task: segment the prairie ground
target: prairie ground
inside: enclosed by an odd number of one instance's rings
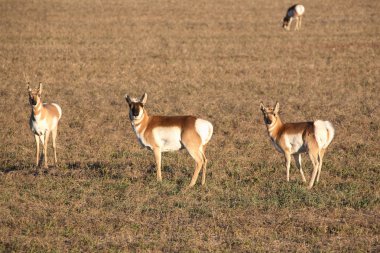
[[[281,21],[291,1],[203,0],[198,1],[134,0],[89,1],[84,0],[42,1],[0,0],[0,251],[5,252],[100,252],[205,252],[300,251],[375,252],[380,250],[380,149],[379,140],[380,2],[369,0],[303,1],[306,11],[301,32],[284,32],[281,27]],[[150,114],[174,115],[194,114],[214,123],[214,134],[206,153],[209,160],[206,185],[200,186],[200,179],[193,189],[185,190],[194,171],[194,163],[186,151],[163,154],[163,184],[156,183],[153,153],[140,147],[130,125],[124,95],[141,96],[145,92],[149,95],[146,108]],[[270,143],[259,108],[261,100],[268,106],[280,102],[282,121],[289,122],[322,119],[331,121],[336,129],[336,136],[326,154],[320,182],[311,190],[307,190],[293,161],[290,182],[286,182],[284,159]],[[35,140],[29,128],[30,109],[26,87],[27,81],[36,86],[40,82],[44,83],[43,101],[59,103],[63,110],[58,136],[58,165],[45,170],[34,167]],[[308,157],[303,155],[304,171],[309,181],[312,166]],[[53,161],[51,144],[48,150],[49,163]]]

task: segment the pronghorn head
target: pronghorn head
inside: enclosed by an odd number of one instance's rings
[[[125,97],[130,109],[129,116],[131,121],[141,119],[143,116],[144,110],[144,106],[146,102],[147,98],[147,94],[145,92],[144,95],[139,99],[135,98],[131,98],[130,96],[126,94]]]
[[[32,106],[35,106],[39,104],[41,100],[42,88],[42,83],[39,83],[39,87],[35,89],[30,88],[29,83],[28,84],[28,89],[29,97],[29,101]]]
[[[283,22],[282,27],[286,30],[290,30],[290,21],[291,17],[287,16],[285,16],[283,20]]]
[[[277,101],[276,104],[274,108],[270,107],[266,107],[262,104],[264,103],[260,103],[260,108],[264,116],[264,121],[266,125],[270,125],[276,123],[279,117],[278,112],[279,114],[279,104]]]

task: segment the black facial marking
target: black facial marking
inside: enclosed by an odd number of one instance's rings
[[[134,106],[132,108],[132,115],[135,116],[135,117],[139,115],[139,111],[140,111],[138,107]]]
[[[270,125],[272,122],[268,117],[265,117],[264,120],[266,124]]]
[[[276,117],[276,115],[273,111],[273,109],[267,109],[263,111],[264,116],[264,120],[265,124],[269,125],[272,124],[273,121],[272,120],[270,116],[270,115],[274,115],[272,116]]]
[[[36,100],[34,95],[30,95],[29,98],[30,103],[34,106],[37,105],[37,98]]]
[[[131,113],[133,117],[137,117],[140,113],[140,112],[143,108],[143,105],[140,103],[132,103],[130,107]]]

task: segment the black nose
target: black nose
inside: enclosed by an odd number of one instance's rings
[[[137,116],[139,115],[139,110],[134,108],[132,110],[132,115],[136,117]]]
[[[265,118],[264,120],[267,125],[268,123],[268,125],[272,123],[272,122],[269,118]]]

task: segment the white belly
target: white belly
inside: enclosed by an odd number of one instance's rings
[[[302,134],[296,134],[294,135],[285,135],[285,141],[286,145],[290,150],[292,154],[298,153],[302,153],[306,151],[306,150],[303,139],[302,138]]]
[[[31,118],[30,123],[30,127],[33,133],[39,135],[39,136],[45,134],[48,129],[49,129],[46,120],[38,120],[40,121],[32,120]]]
[[[160,147],[162,152],[169,151],[175,151],[180,150],[183,146],[181,142],[181,129],[177,127],[158,127],[153,129],[153,134],[156,144]]]

